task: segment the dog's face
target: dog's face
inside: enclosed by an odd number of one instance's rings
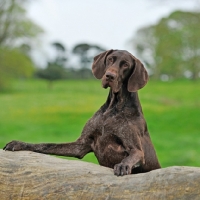
[[[114,93],[115,93],[119,92],[123,84],[126,84],[128,88],[127,88],[129,92],[134,92],[143,87],[147,83],[148,77],[147,73],[144,67],[141,62],[128,52],[123,50],[109,50],[95,57],[94,60],[92,67],[93,73],[96,78],[101,79],[102,79],[102,86],[105,88],[110,87]]]
[[[125,83],[128,79],[128,77],[130,77],[132,70],[133,72],[134,64],[133,60],[130,54],[129,53],[124,51],[114,51],[107,56],[105,66],[106,64],[105,72],[102,78],[102,84],[103,88],[111,87],[113,92],[116,93],[120,90],[124,82]]]

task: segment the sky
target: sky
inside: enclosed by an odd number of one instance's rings
[[[28,7],[28,15],[33,21],[42,27],[45,32],[43,35],[41,49],[46,45],[47,46],[53,42],[60,42],[65,46],[68,51],[71,51],[74,46],[79,43],[85,43],[96,44],[106,49],[125,49],[133,53],[134,51],[131,47],[130,42],[137,30],[145,26],[154,24],[164,17],[167,17],[173,10],[194,10],[200,7],[200,0],[33,0]],[[43,52],[45,55],[45,46]]]

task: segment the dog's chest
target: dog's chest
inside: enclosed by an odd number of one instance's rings
[[[107,146],[111,144],[116,147],[113,149],[117,149],[118,144],[119,145],[122,145],[122,140],[129,137],[131,131],[129,119],[128,121],[126,117],[122,116],[124,115],[116,114],[118,115],[104,115],[97,117],[99,118],[95,120],[96,122],[95,135],[94,133],[95,143],[96,144],[102,147],[103,147]]]
[[[127,143],[123,141],[129,141],[131,136],[136,132],[137,132],[137,128],[140,123],[140,117],[136,117],[138,116],[132,112],[127,112],[127,110],[119,112],[114,113],[110,112],[104,112],[100,111],[95,114],[97,115],[94,115],[90,124],[91,124],[93,131],[92,137],[94,138],[94,144],[96,145],[105,146],[111,144],[109,143],[116,144],[123,144]]]
[[[126,123],[127,125],[127,120],[124,115],[120,113],[116,114],[112,114],[106,113],[108,114],[102,114],[102,115],[98,117],[97,123],[96,125],[99,132],[103,135],[115,132],[115,133],[119,131],[120,128],[121,130]]]
[[[134,123],[137,123],[133,118],[125,115],[126,114],[121,113],[117,113],[112,115],[109,113],[105,114],[98,115],[100,114],[98,114],[94,120],[96,122],[95,124],[96,128],[94,128],[94,142],[92,146],[94,152],[99,161],[100,164],[111,167],[111,163],[117,163],[121,162],[121,160],[127,156],[127,152],[129,151],[129,146],[130,140],[135,128],[136,127]]]

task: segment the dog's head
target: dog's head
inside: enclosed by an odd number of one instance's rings
[[[94,57],[94,61],[92,67],[92,71],[94,75],[97,79],[102,79],[102,85],[104,88],[111,87],[114,93],[118,93],[121,88],[123,84],[127,84],[127,88],[129,92],[135,92],[145,86],[148,80],[148,75],[146,70],[141,62],[131,54],[127,51],[123,50],[108,50]]]

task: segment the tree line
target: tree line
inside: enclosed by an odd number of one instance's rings
[[[51,47],[55,49],[56,53],[55,57],[51,60],[47,60],[45,68],[41,68],[36,65],[33,60],[31,53],[35,43],[37,44],[39,40],[40,35],[44,33],[43,29],[30,19],[27,15],[26,7],[30,0],[1,0],[0,3],[0,90],[6,90],[10,85],[12,79],[33,77],[42,78],[48,80],[50,87],[52,82],[59,79],[74,78],[92,78],[91,70],[88,69],[88,67],[91,63],[94,56],[101,52],[105,50],[98,45],[94,44],[88,44],[86,43],[78,44],[72,49],[72,53],[79,58],[80,68],[75,67],[69,65],[66,47],[60,42],[56,41],[51,43]]]
[[[93,60],[94,56],[106,50],[98,45],[83,43],[75,45],[72,51],[73,54],[78,56],[79,60],[79,67],[74,66],[70,66],[68,62],[68,58],[67,56],[66,49],[63,44],[59,42],[55,42],[50,45],[56,50],[56,56],[51,61],[47,61],[47,66],[43,69],[38,69],[35,73],[35,77],[46,79],[49,83],[49,86],[51,89],[53,81],[61,79],[85,79],[92,78],[93,76],[90,68]]]
[[[65,46],[60,41],[53,41],[50,45],[56,52],[55,56],[51,60],[47,60],[45,68],[36,67],[31,54],[33,48],[39,39],[40,35],[44,33],[43,29],[27,17],[26,7],[30,0],[1,0],[0,5],[0,91],[8,88],[12,79],[34,77],[45,79],[49,81],[49,86],[51,86],[52,82],[59,79],[82,78],[89,78],[93,77],[90,68],[94,56],[106,50],[99,45],[93,44],[83,43],[75,45],[71,51],[72,54],[77,57],[79,68],[72,65],[68,56],[68,52]],[[195,80],[200,79],[200,42],[199,38],[200,32],[199,26],[200,16],[200,12],[175,11],[168,16],[159,20],[156,24],[140,28],[130,41],[130,43],[136,52],[136,56],[140,58],[144,63],[153,79],[172,80],[184,78]]]
[[[132,41],[133,46],[136,51],[138,56],[144,61],[149,71],[153,78],[158,79],[162,79],[166,80],[171,79],[178,79],[187,78],[192,80],[196,80],[200,78],[200,38],[199,40],[200,32],[199,26],[200,18],[200,12],[194,12],[176,11],[171,13],[168,17],[161,19],[157,24],[141,28],[142,29],[138,30]]]

